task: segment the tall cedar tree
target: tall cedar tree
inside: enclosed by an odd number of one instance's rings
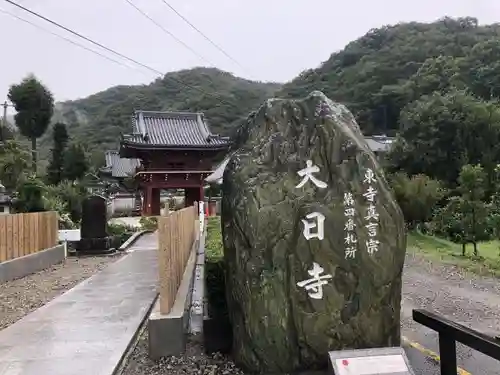
[[[47,179],[50,184],[58,185],[63,179],[64,167],[64,159],[69,137],[67,131],[65,123],[56,123],[53,128],[53,147],[51,151],[51,157],[49,165],[47,169]]]
[[[89,169],[89,165],[84,149],[79,143],[75,143],[70,145],[65,155],[64,162],[64,168],[63,179],[66,179],[70,181],[74,181],[82,179],[85,175]]]
[[[19,84],[11,86],[8,94],[8,98],[13,104],[16,111],[15,122],[21,134],[31,140],[32,152],[32,167],[33,173],[36,173],[37,167],[37,139],[43,135],[49,126],[54,110],[54,99],[52,93],[39,81],[31,74]]]

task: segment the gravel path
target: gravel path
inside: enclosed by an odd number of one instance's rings
[[[402,334],[437,353],[437,335],[424,327],[414,323],[411,317],[411,310],[415,308],[423,308],[435,311],[457,321],[486,332],[500,334],[500,282],[495,279],[466,274],[457,267],[433,263],[420,256],[409,252],[406,260],[403,279]],[[238,375],[242,374],[229,359],[222,356],[206,356],[199,345],[191,342],[185,355],[181,357],[172,357],[156,362],[148,359],[147,333],[144,333],[140,338],[121,375]],[[475,375],[500,375],[498,362],[458,344],[457,349],[460,365]],[[440,372],[437,365],[435,374]]]
[[[421,256],[414,256],[410,253],[407,257],[404,271],[403,288],[402,333],[411,340],[437,353],[438,349],[438,337],[435,332],[414,322],[411,317],[412,309],[419,308],[430,310],[471,328],[492,335],[500,335],[500,280],[468,273],[457,267],[429,261]],[[474,375],[500,375],[500,366],[498,362],[461,344],[457,344],[457,351],[458,365]]]
[[[122,256],[122,254],[118,254],[114,256],[100,257],[83,257],[79,258],[73,257],[67,258],[65,262],[61,263],[43,271],[15,280],[6,283],[0,284],[0,330],[14,323],[29,313],[42,306],[48,302],[105,267],[109,263]]]
[[[406,258],[403,281],[403,323],[407,326],[414,326],[413,322],[408,320],[412,308],[422,308],[432,310],[471,327],[489,333],[500,334],[500,280],[488,277],[480,276],[465,272],[458,267],[432,262],[421,256],[410,254]]]
[[[186,352],[183,356],[163,358],[157,362],[148,358],[148,337],[146,329],[139,339],[137,345],[131,354],[126,364],[120,375],[221,375],[244,375],[229,359],[219,354],[211,356],[206,355],[199,344],[191,340],[188,343]]]

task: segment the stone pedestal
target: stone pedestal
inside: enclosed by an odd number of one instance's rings
[[[87,198],[82,204],[82,217],[80,233],[81,233],[81,238],[76,247],[77,254],[104,254],[112,252],[111,248],[112,238],[107,235],[107,209],[105,197],[95,195]]]
[[[111,249],[112,237],[105,237],[103,238],[83,238],[78,242],[77,247],[77,252],[83,254],[103,254],[112,252],[113,250]]]

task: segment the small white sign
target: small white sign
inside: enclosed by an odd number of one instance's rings
[[[362,357],[336,359],[336,365],[338,369],[338,375],[363,375],[394,374],[409,373],[409,370],[402,355],[384,355],[380,356]]]
[[[80,233],[80,229],[73,229],[71,230],[59,230],[59,241],[80,241],[81,237]]]

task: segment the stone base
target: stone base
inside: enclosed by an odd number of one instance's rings
[[[78,242],[76,246],[76,250],[77,254],[108,254],[114,251],[114,249],[111,249],[112,237],[108,237],[101,238],[83,238]]]
[[[148,324],[149,341],[148,343],[149,357],[155,360],[163,357],[179,355],[184,353],[186,345],[190,314],[190,306],[192,298],[192,290],[196,260],[196,250],[198,246],[198,242],[196,240],[185,269],[181,283],[177,292],[176,298],[171,310],[168,314],[162,314],[160,310],[160,297],[156,302],[149,317]]]
[[[40,271],[62,262],[66,259],[66,247],[63,243],[52,248],[47,249],[28,255],[3,262],[0,263],[0,283],[2,283],[20,278]]]
[[[218,352],[225,354],[230,354],[232,347],[232,329],[228,318],[205,318],[203,322],[203,331],[204,347],[207,354],[212,354]]]

